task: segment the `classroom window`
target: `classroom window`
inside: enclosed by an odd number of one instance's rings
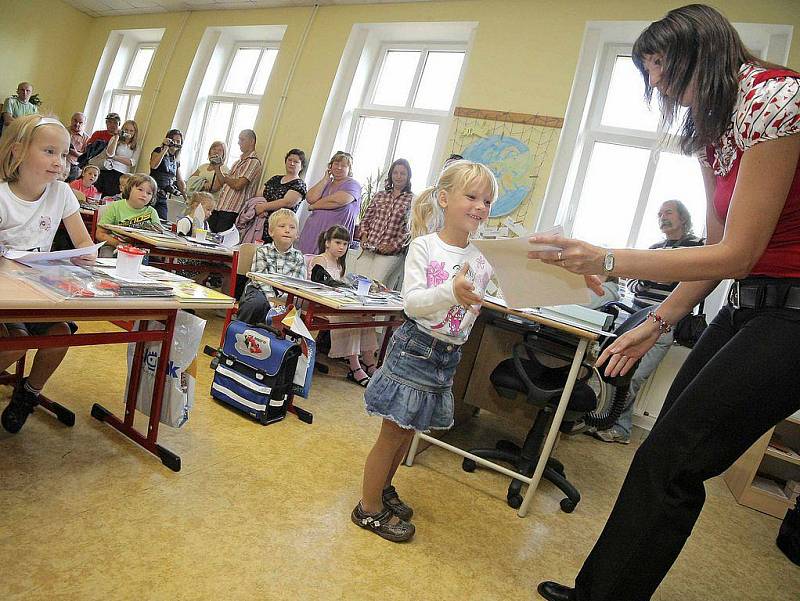
[[[141,98],[142,92],[157,46],[152,44],[139,44],[135,49],[126,67],[124,76],[121,81],[121,86],[112,90],[107,112],[114,112],[120,115],[122,122],[135,119],[136,114]]]
[[[445,125],[449,121],[464,63],[465,53],[463,46],[426,45],[391,45],[382,48],[363,102],[355,110],[347,145],[353,156],[355,178],[364,185],[368,179],[374,180],[397,158],[406,158],[411,166],[415,187],[420,188],[430,181],[436,149],[446,131]]]
[[[643,79],[631,58],[629,46],[611,45],[606,48],[598,70],[597,86],[590,102],[589,114],[576,157],[579,167],[564,226],[574,236],[603,246],[646,248],[664,238],[657,225],[657,210],[665,200],[678,199],[685,203],[691,214],[695,235],[704,236],[706,204],[701,172],[696,159],[679,154],[678,125],[665,132],[655,96],[650,106],[645,102]]]
[[[199,130],[200,143],[195,148],[195,164],[205,163],[205,154],[213,141],[221,140],[226,143],[228,150],[226,162],[229,167],[242,156],[238,144],[238,133],[244,129],[253,129],[261,102],[267,86],[278,52],[278,44],[257,44],[240,42],[235,45],[226,68],[219,78],[219,82],[206,99],[204,118]]]

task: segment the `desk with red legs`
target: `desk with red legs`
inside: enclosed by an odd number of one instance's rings
[[[96,402],[90,411],[93,417],[108,424],[161,460],[164,465],[177,472],[181,467],[180,457],[157,443],[157,437],[169,357],[169,352],[160,352],[158,361],[150,415],[146,434],[134,428],[136,402],[145,347],[147,342],[159,342],[162,349],[171,347],[176,315],[182,304],[173,298],[127,298],[101,299],[78,298],[63,300],[56,300],[23,280],[18,273],[22,266],[0,258],[0,323],[21,322],[41,322],[141,320],[140,330],[91,333],[78,333],[71,335],[0,337],[0,351],[125,343],[136,343],[129,385],[127,390],[124,415],[121,419]],[[40,406],[55,414],[58,419],[68,427],[74,424],[75,416],[69,409],[50,399],[40,395]],[[23,361],[18,362],[16,374],[0,374],[0,383],[16,384],[22,376]],[[228,308],[232,306],[233,298],[214,306],[203,304],[204,308]],[[164,329],[151,330],[147,327],[152,320],[164,323]]]

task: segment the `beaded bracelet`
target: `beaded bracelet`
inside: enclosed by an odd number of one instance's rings
[[[652,311],[647,315],[658,327],[660,334],[667,333],[671,331],[673,326],[668,322],[660,315]]]

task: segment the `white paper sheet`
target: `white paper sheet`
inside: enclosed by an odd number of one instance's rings
[[[229,249],[230,249],[237,245],[240,241],[240,237],[239,232],[234,225],[228,230],[219,234],[222,238],[221,245]]]
[[[544,245],[533,245],[528,242],[529,235],[516,238],[489,240],[474,240],[473,242],[491,264],[497,277],[505,300],[508,306],[514,308],[525,308],[569,304],[583,304],[589,302],[590,296],[583,276],[570,273],[564,269],[527,258],[527,252],[533,250],[554,250]]]
[[[84,247],[75,249],[49,252],[40,252],[20,251],[11,249],[7,249],[4,256],[7,258],[29,266],[38,265],[51,261],[56,261],[64,259],[68,259],[94,253],[106,243],[101,242],[89,247]]]

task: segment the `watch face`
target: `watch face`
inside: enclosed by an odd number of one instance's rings
[[[614,256],[611,252],[607,252],[605,256],[604,261],[604,269],[609,272],[613,270],[614,266]]]

